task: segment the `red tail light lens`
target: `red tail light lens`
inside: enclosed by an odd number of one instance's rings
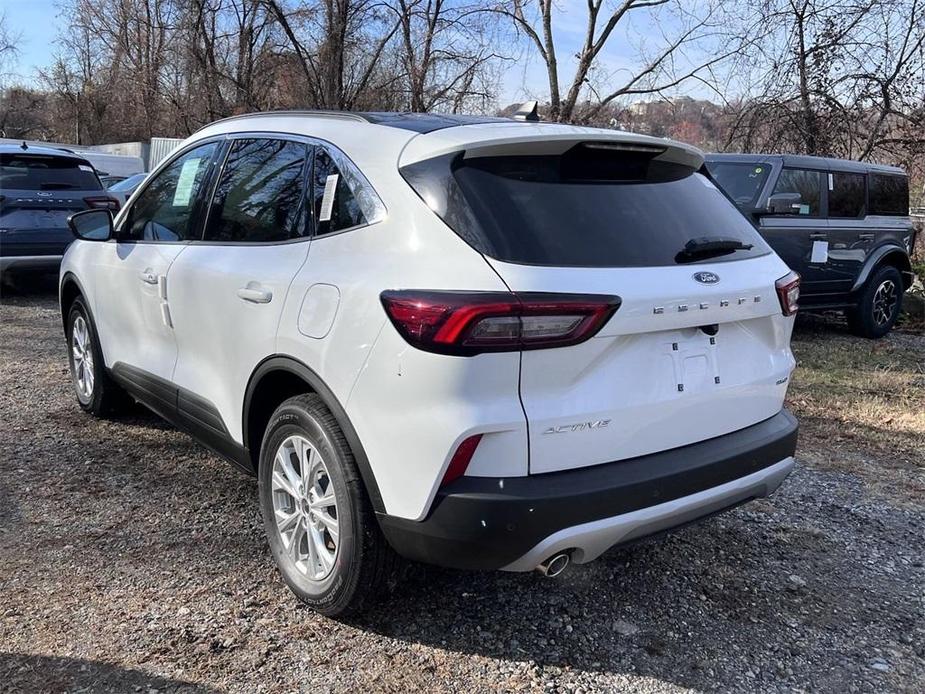
[[[566,346],[580,343],[596,334],[619,307],[622,300],[615,296],[531,293],[418,291],[383,291],[381,298],[385,310],[398,331],[413,346],[426,351],[464,356],[488,352],[514,351]]]
[[[118,210],[120,206],[119,201],[113,198],[106,196],[101,196],[97,197],[85,197],[84,200],[88,207],[92,209],[108,209],[114,212]]]
[[[441,482],[441,487],[446,485],[464,475],[482,437],[482,434],[467,437],[458,447],[453,456]]]
[[[800,275],[795,272],[790,272],[789,274],[777,280],[775,284],[776,289],[782,309],[783,315],[788,316],[795,314],[798,309],[798,302],[800,291]]]

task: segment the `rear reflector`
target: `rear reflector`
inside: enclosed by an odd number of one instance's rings
[[[108,209],[116,212],[120,206],[118,200],[107,196],[99,196],[97,197],[85,197],[84,201],[90,209]]]
[[[452,458],[445,474],[441,482],[441,487],[446,485],[464,475],[471,460],[482,437],[482,434],[467,437],[457,448]]]
[[[795,272],[790,272],[789,274],[777,280],[775,286],[782,309],[783,315],[788,316],[795,314],[798,309],[798,302],[800,291],[800,275]]]
[[[415,290],[383,291],[381,299],[386,312],[400,334],[412,345],[425,351],[462,356],[469,356],[485,352],[500,352],[568,346],[580,343],[595,335],[620,306],[621,300],[616,296],[540,293],[420,291]]]

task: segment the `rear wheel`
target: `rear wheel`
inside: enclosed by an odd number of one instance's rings
[[[67,329],[66,333],[71,376],[78,402],[82,409],[98,416],[116,413],[123,408],[127,401],[125,394],[109,377],[105,370],[101,350],[96,332],[88,311],[82,299],[78,297],[73,302],[68,314]]]
[[[875,339],[886,335],[894,326],[901,312],[903,289],[902,276],[897,268],[887,265],[877,269],[869,279],[864,288],[859,303],[848,315],[849,325],[854,333],[862,337]]]
[[[336,420],[318,396],[311,394],[290,398],[275,411],[265,433],[261,450],[259,474],[259,497],[271,551],[284,580],[297,597],[321,613],[330,616],[353,613],[361,610],[385,591],[396,575],[401,561],[388,545],[379,528],[350,449]]]

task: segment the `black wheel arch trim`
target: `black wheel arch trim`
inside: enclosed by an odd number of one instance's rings
[[[862,289],[870,277],[886,257],[890,255],[896,255],[902,259],[899,270],[903,280],[904,290],[910,288],[912,281],[912,272],[911,263],[906,249],[897,244],[889,243],[880,246],[872,251],[866,260],[850,291],[854,292]]]
[[[377,515],[385,512],[385,507],[367,455],[358,436],[343,407],[332,391],[317,373],[301,361],[285,355],[274,355],[263,360],[255,369],[250,378],[245,393],[242,424],[244,448],[252,451],[252,444],[249,440],[248,425],[252,398],[257,386],[264,376],[274,371],[286,371],[302,379],[315,391],[330,410],[342,430],[354,456],[373,508]],[[261,442],[256,442],[258,451]]]
[[[88,295],[79,279],[72,271],[67,271],[61,278],[58,289],[59,309],[61,313],[63,323],[66,330],[67,319],[68,317],[62,304],[64,289],[69,282],[76,286],[79,293],[84,299],[84,304],[90,316],[91,321],[93,321],[92,312],[87,303],[89,299]]]

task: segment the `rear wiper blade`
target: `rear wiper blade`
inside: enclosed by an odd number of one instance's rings
[[[737,239],[725,237],[697,237],[689,240],[681,251],[676,255],[676,262],[680,263],[730,254],[738,250],[749,250],[754,247]]]

